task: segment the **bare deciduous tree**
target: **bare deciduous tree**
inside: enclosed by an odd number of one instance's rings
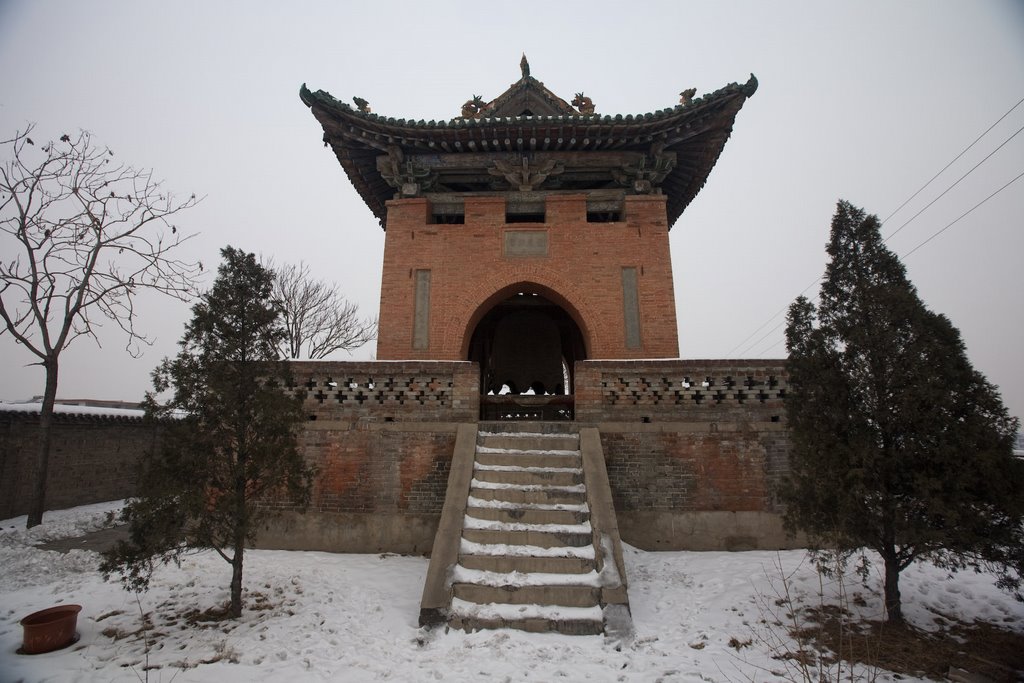
[[[361,319],[358,315],[358,306],[345,298],[338,289],[337,285],[312,278],[307,264],[275,266],[271,261],[266,267],[274,272],[274,295],[282,304],[287,335],[281,350],[289,358],[296,359],[304,354],[310,359],[321,359],[338,350],[350,351],[376,338],[377,319]]]
[[[178,247],[188,239],[168,219],[198,202],[194,194],[181,202],[165,191],[150,172],[115,162],[110,149],[94,144],[88,131],[38,145],[31,139],[32,126],[0,143],[6,150],[0,169],[0,313],[5,325],[0,334],[8,333],[35,356],[45,371],[45,386],[40,418],[40,442],[27,527],[41,523],[44,509],[52,421],[61,352],[79,337],[96,337],[103,317],[111,321],[127,334],[126,350],[134,356],[149,340],[135,329],[135,300],[140,291],[156,291],[184,300],[194,295],[194,283],[202,265],[177,258]]]

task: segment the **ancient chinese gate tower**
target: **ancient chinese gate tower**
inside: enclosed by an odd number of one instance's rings
[[[695,99],[691,88],[673,108],[638,116],[602,115],[582,92],[569,104],[531,77],[524,56],[521,79],[489,103],[475,95],[450,122],[398,120],[375,115],[360,97],[352,108],[323,92],[300,91],[353,185],[386,231],[377,355],[382,362],[293,362],[293,387],[309,417],[301,439],[306,457],[319,473],[309,510],[261,533],[264,546],[366,552],[426,552],[432,555],[420,606],[420,623],[468,628],[507,627],[575,633],[628,632],[628,584],[620,541],[645,549],[730,549],[787,547],[775,491],[787,468],[788,434],[784,423],[785,365],[783,360],[682,360],[679,355],[668,232],[707,179],[756,80]]]
[[[684,92],[677,106],[641,116],[604,115],[580,92],[570,105],[531,76],[524,56],[521,78],[489,103],[474,95],[454,120],[428,122],[389,118],[373,113],[359,97],[354,108],[321,91],[301,90],[301,97],[323,127],[325,144],[330,145],[355,188],[386,231],[377,359],[473,360],[479,363],[482,394],[508,384],[517,394],[532,386],[538,393],[571,394],[575,362],[588,359],[676,358],[679,354],[668,231],[704,184],[730,134],[738,111],[758,85],[754,78],[693,100],[693,90]]]

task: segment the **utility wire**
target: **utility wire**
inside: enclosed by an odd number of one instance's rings
[[[936,232],[901,257],[900,260],[904,260],[926,244],[941,234],[995,196],[1004,190],[1022,177],[1024,177],[1024,171],[1018,175],[964,213]]]
[[[947,164],[919,189],[914,193],[890,214],[887,218],[882,221],[883,225],[925,189],[945,171],[958,160],[1013,111],[1024,102],[1024,98],[1022,98],[1008,110],[996,121]]]
[[[898,258],[902,261],[950,228],[964,218],[987,202],[1024,176],[1024,172],[1022,172],[1015,177],[996,190],[979,202],[955,219],[934,233],[925,240]],[[745,354],[777,330],[783,324],[780,322],[741,353]],[[757,355],[761,356],[779,345],[780,341],[774,341],[767,347],[761,350]]]
[[[742,346],[752,337],[760,331],[779,315],[787,310],[789,306],[785,305],[771,316],[763,323],[729,351],[727,355],[731,356],[734,351]],[[798,296],[801,296],[821,281],[821,276],[817,277],[802,290]],[[778,325],[768,332],[770,333],[777,329]],[[761,341],[763,337],[754,342],[755,345]]]
[[[952,184],[915,214],[896,230],[882,241],[886,242],[898,233],[922,213],[944,196],[981,165],[1024,130],[1024,125],[1008,138]]]
[[[937,178],[954,163],[958,160],[997,125],[1024,102],[1023,97],[999,118],[919,189],[906,200],[883,221],[883,225],[933,182]],[[1023,126],[1005,140],[1001,144],[928,204],[882,241],[886,242],[952,189],[1016,136],[1024,130]],[[788,309],[787,304],[774,313],[763,323],[732,348],[727,355],[731,356],[735,350],[741,347],[776,318]],[[741,352],[742,356],[770,335],[782,325],[781,321]],[[908,256],[957,221],[967,215],[966,213],[960,217],[905,255]],[[818,277],[802,290],[798,296],[801,296],[822,279]],[[967,212],[969,213],[1006,187],[1004,186]],[[1015,182],[1016,178],[1009,183]]]

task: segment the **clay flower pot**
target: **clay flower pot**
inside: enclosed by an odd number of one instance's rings
[[[78,612],[83,608],[75,603],[53,607],[30,614],[20,621],[24,631],[22,648],[18,652],[22,654],[39,654],[54,651],[68,646],[77,640],[76,628]]]

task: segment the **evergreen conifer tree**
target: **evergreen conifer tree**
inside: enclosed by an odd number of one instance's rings
[[[244,550],[268,509],[260,504],[270,497],[283,497],[303,507],[309,500],[311,473],[297,448],[296,426],[303,418],[300,401],[283,393],[289,378],[288,363],[278,357],[284,330],[279,319],[279,306],[272,298],[273,275],[251,255],[229,247],[222,250],[223,261],[212,289],[193,308],[193,316],[180,343],[181,351],[173,360],[166,359],[154,372],[154,392],[146,395],[147,416],[159,422],[158,445],[144,466],[139,495],[128,503],[122,516],[130,523],[130,541],[120,543],[107,555],[102,568],[106,575],[119,571],[127,588],[145,589],[156,563],[175,561],[188,549],[213,549],[232,566],[229,617],[240,617]],[[156,395],[172,389],[174,395],[161,405]]]
[[[792,441],[790,482],[784,494],[787,525],[807,532],[812,549],[850,553],[865,547],[877,551],[884,563],[884,598],[889,622],[902,623],[899,573],[918,558],[926,558],[947,569],[994,567],[999,573],[999,584],[1020,598],[1021,572],[1024,567],[1024,461],[1013,458],[1012,443],[1019,424],[1009,417],[996,388],[970,365],[959,332],[946,317],[928,310],[907,278],[904,266],[882,242],[878,219],[841,200],[832,222],[827,264],[817,308],[802,296],[790,307],[786,332],[791,390],[786,403]]]

